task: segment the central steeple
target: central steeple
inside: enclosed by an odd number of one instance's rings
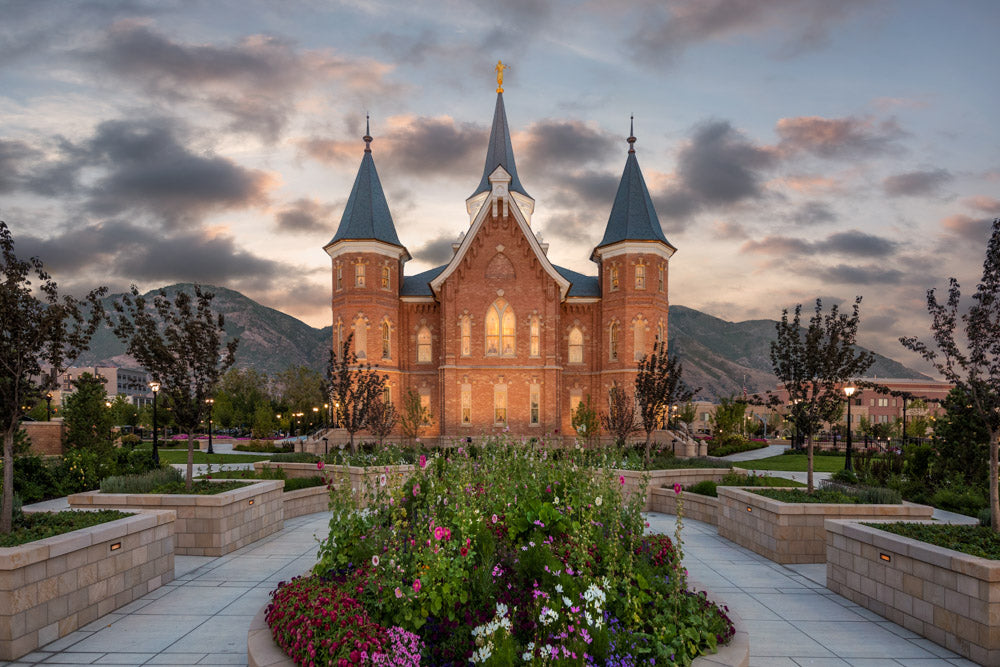
[[[520,182],[516,168],[515,161],[505,109],[502,90],[497,93],[496,104],[483,174],[479,185],[470,198],[484,192],[488,192],[492,189],[488,178],[498,167],[502,167],[512,177],[508,190],[529,196]]]

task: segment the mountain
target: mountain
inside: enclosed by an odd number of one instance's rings
[[[750,394],[771,389],[779,383],[773,373],[769,354],[770,344],[776,337],[776,322],[772,320],[752,320],[741,322],[729,322],[683,306],[671,306],[669,310],[669,325],[668,340],[671,353],[676,353],[682,361],[685,382],[694,387],[703,387],[700,396],[714,398],[741,393],[744,385]],[[888,378],[931,379],[926,376],[876,352],[875,361],[868,374]]]
[[[714,398],[742,392],[744,381],[749,394],[776,387],[777,380],[771,372],[769,344],[775,337],[775,322],[771,320],[753,320],[742,322],[729,322],[683,306],[670,306],[668,340],[671,352],[680,355],[683,365],[684,377],[689,385],[702,387],[701,397]],[[205,286],[215,294],[213,309],[224,315],[227,334],[241,338],[235,359],[238,367],[252,367],[271,375],[294,365],[304,365],[319,371],[324,371],[332,339],[332,327],[317,329],[279,311],[262,305],[235,291],[220,287]],[[124,347],[105,325],[95,336],[90,349],[77,361],[78,365],[135,366],[135,362],[124,353]],[[876,354],[876,362],[870,372],[880,377],[928,379],[927,377],[889,358]],[[192,284],[178,284],[163,288],[171,297],[181,290],[193,292]],[[113,312],[113,303],[121,298],[120,293],[106,298],[104,304],[109,313]],[[146,294],[151,298],[155,291]]]

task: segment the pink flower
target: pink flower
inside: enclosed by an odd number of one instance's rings
[[[443,527],[439,526],[435,528],[434,533],[435,539],[439,541],[445,537],[445,530]]]
[[[419,484],[415,484],[412,490],[413,496],[416,497],[419,493],[420,489],[420,485]]]
[[[323,461],[322,460],[317,462],[317,468],[318,470],[322,470],[323,469],[325,465]]]
[[[680,484],[678,483],[674,483],[673,487],[675,494],[679,494],[680,493],[682,488]]]
[[[418,462],[419,466],[421,469],[426,467],[426,456],[422,454],[419,458]]]
[[[492,518],[492,523],[495,524],[497,523],[498,519],[497,515],[493,513]]]
[[[623,475],[620,475],[619,478],[620,485],[624,485],[625,483],[625,479]]]
[[[413,590],[418,593],[421,589],[421,583],[419,578],[414,580],[413,586]]]
[[[461,547],[460,550],[460,552],[463,557],[468,555],[468,549],[465,547]]]
[[[400,598],[404,595],[403,594],[400,588],[396,586],[395,590],[395,594],[396,598]]]

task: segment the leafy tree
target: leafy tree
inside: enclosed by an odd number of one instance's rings
[[[994,531],[1000,532],[1000,494],[998,490],[1000,435],[1000,217],[993,221],[981,279],[968,310],[959,315],[961,293],[959,282],[951,277],[947,303],[938,303],[934,288],[927,291],[927,307],[932,319],[931,329],[937,350],[932,349],[915,337],[901,337],[900,342],[907,348],[920,354],[936,368],[940,374],[965,392],[973,409],[985,425],[989,435],[989,451],[990,465],[988,481],[991,518]],[[963,326],[964,344],[956,335],[960,319]]]
[[[384,439],[389,435],[399,419],[399,414],[390,400],[373,401],[368,412],[367,427],[370,432],[378,438],[378,442],[380,446],[384,443]]]
[[[232,424],[223,428],[237,426],[243,429],[250,428],[260,407],[266,405],[268,412],[275,412],[268,391],[270,381],[267,374],[251,368],[232,368],[225,373],[220,381],[216,399],[217,420],[222,423],[223,418],[229,418],[225,413],[219,413],[221,402],[223,410],[231,409]],[[229,403],[229,409],[224,405]]]
[[[422,404],[420,394],[415,390],[410,388],[403,397],[403,408],[399,416],[400,431],[408,443],[419,437],[421,429],[432,421],[433,417],[430,410]]]
[[[67,398],[64,419],[67,427],[66,440],[68,446],[91,450],[107,456],[110,452],[111,444],[112,412],[106,406],[105,378],[88,373],[84,373],[72,381],[75,391]]]
[[[233,399],[228,393],[221,391],[217,391],[214,400],[211,411],[211,417],[213,421],[219,428],[227,430],[233,428],[236,424],[236,413],[234,408]]]
[[[943,481],[954,479],[965,485],[980,488],[985,493],[987,489],[989,446],[989,431],[982,419],[975,410],[967,393],[961,387],[955,387],[949,393],[944,403],[945,413],[935,420],[933,441],[939,456],[939,476]]]
[[[0,533],[9,533],[12,528],[13,509],[14,439],[19,430],[24,406],[33,402],[54,385],[55,378],[85,350],[105,315],[99,299],[107,292],[104,287],[93,290],[81,301],[69,296],[59,297],[56,282],[45,272],[43,264],[37,257],[22,261],[15,253],[13,237],[5,222],[0,221],[0,280],[0,409],[0,429],[3,435],[3,463],[2,506],[0,513]],[[42,362],[52,366],[52,372],[45,378],[42,372]]]
[[[874,364],[874,353],[858,350],[855,345],[859,321],[861,296],[855,299],[852,314],[841,313],[837,305],[833,305],[828,314],[824,314],[821,300],[817,298],[814,312],[806,329],[801,326],[801,304],[796,306],[790,321],[788,309],[783,310],[781,321],[776,323],[777,338],[770,345],[770,356],[774,373],[782,384],[791,403],[790,418],[807,440],[807,484],[809,492],[813,490],[813,433],[843,398],[839,386],[853,378],[861,376]]]
[[[191,489],[193,469],[194,433],[209,410],[205,400],[212,396],[223,373],[233,364],[238,338],[225,343],[224,317],[213,313],[211,306],[214,295],[195,284],[193,297],[187,292],[178,292],[171,300],[163,289],[154,297],[151,309],[147,307],[147,301],[133,284],[130,295],[126,294],[115,306],[117,318],[114,329],[116,336],[126,343],[127,350],[161,385],[161,394],[169,397],[174,421],[188,437],[188,448],[186,486]]]
[[[572,425],[579,436],[583,438],[588,447],[592,447],[595,439],[599,437],[601,425],[600,417],[597,411],[593,408],[589,393],[577,406],[572,415]]]
[[[110,417],[112,426],[129,426],[134,427],[138,425],[139,416],[138,411],[125,394],[118,394],[111,400]]]
[[[644,460],[647,465],[650,459],[652,432],[665,421],[664,416],[670,405],[690,401],[697,391],[688,387],[682,379],[682,367],[676,355],[669,355],[666,344],[658,340],[654,344],[652,353],[641,358],[638,365],[635,381],[635,403],[645,435]]]
[[[624,447],[628,438],[639,430],[634,399],[623,389],[615,385],[609,390],[609,402],[608,413],[601,413],[601,423],[603,428],[615,437],[615,444],[619,447]]]
[[[693,402],[687,401],[680,408],[677,413],[676,418],[690,427],[697,420],[697,409]]]
[[[314,419],[319,418],[319,412],[313,412],[312,407],[320,407],[327,402],[323,376],[318,372],[305,366],[293,366],[275,375],[275,386],[279,389],[278,401],[283,407],[283,411],[290,413],[303,413],[302,419],[312,424]]]
[[[721,397],[712,420],[713,430],[713,437],[726,437],[734,435],[740,430],[745,418],[747,403],[739,399],[735,396]]]
[[[356,356],[350,347],[353,333],[343,343],[340,355],[334,355],[332,349],[328,365],[328,380],[331,393],[337,405],[337,420],[341,427],[348,431],[352,454],[357,452],[355,434],[367,425],[369,409],[377,401],[381,401],[385,379],[368,364],[360,365]]]
[[[277,428],[273,410],[267,404],[263,404],[258,407],[253,416],[251,426],[251,434],[253,438],[258,439],[264,438],[270,436]]]

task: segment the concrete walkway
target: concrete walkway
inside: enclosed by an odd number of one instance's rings
[[[766,458],[782,454],[783,451],[788,448],[788,444],[771,444],[759,449],[731,454],[720,458],[733,462],[740,462]]]
[[[264,605],[278,582],[307,573],[316,560],[317,540],[327,535],[329,514],[322,513],[287,520],[283,531],[221,558],[176,556],[174,581],[21,659],[12,665],[246,665],[246,631],[254,614]],[[688,519],[683,526],[684,560],[693,587],[707,588],[741,617],[750,634],[751,666],[788,667],[809,665],[874,667],[974,665],[947,650],[836,595],[824,588],[825,565],[781,566],[718,537],[715,527]],[[673,535],[676,517],[649,512],[650,532]]]

